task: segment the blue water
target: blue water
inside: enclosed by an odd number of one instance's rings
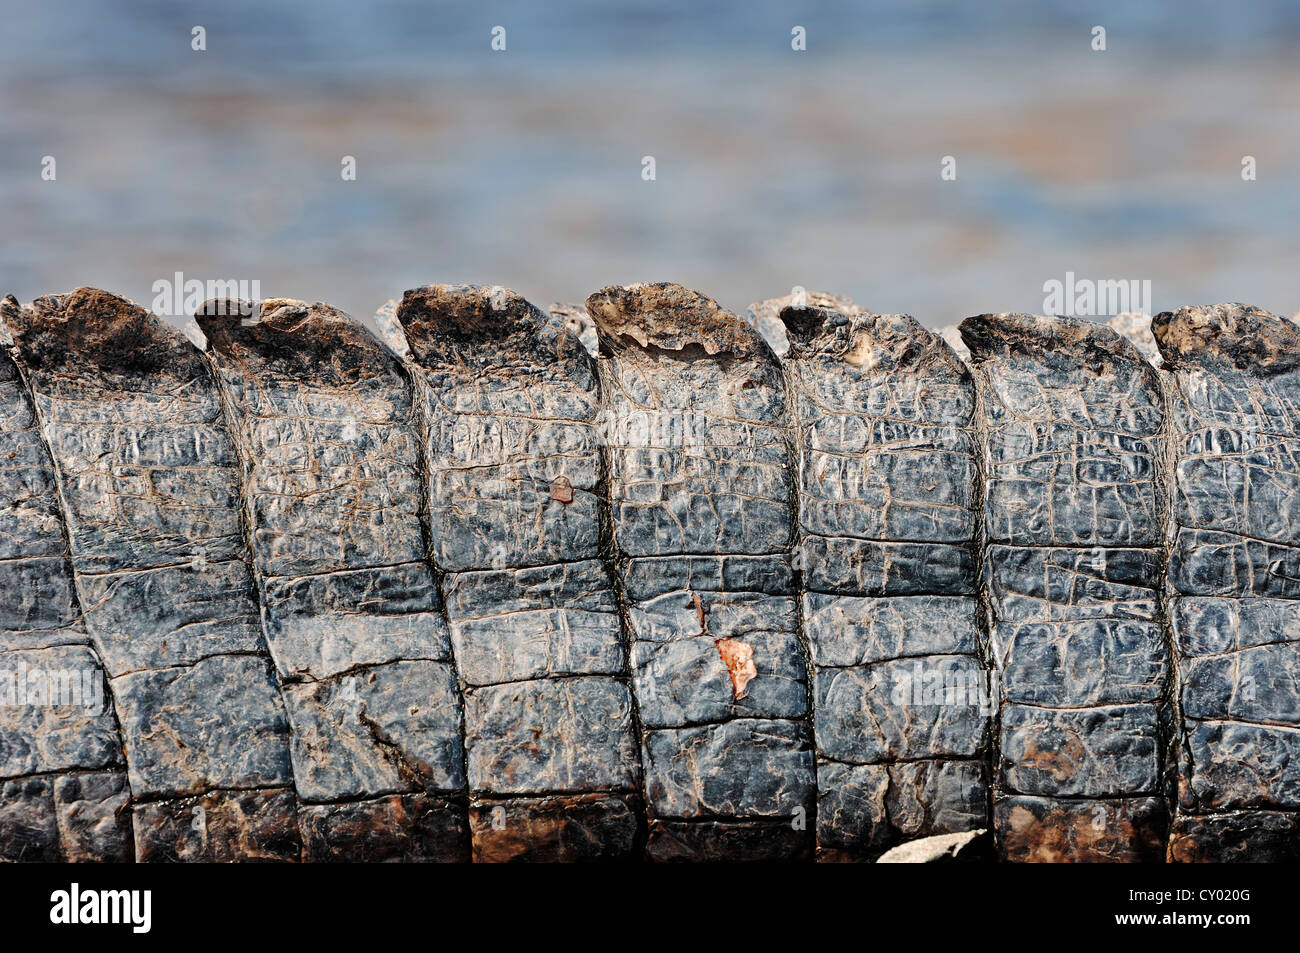
[[[149,303],[153,281],[173,276],[259,280],[264,294],[323,299],[362,314],[408,287],[436,280],[508,284],[539,303],[579,299],[605,283],[672,279],[695,285],[735,310],[797,284],[848,295],[872,310],[908,312],[935,326],[984,310],[1041,310],[1044,281],[1077,277],[1151,279],[1156,307],[1240,298],[1288,315],[1300,308],[1300,61],[1300,3],[909,3],[469,2],[108,3],[0,2],[0,290],[23,298],[91,283]],[[957,157],[957,181],[940,181],[940,158]],[[1107,28],[1107,52],[1088,48],[1094,24]],[[1241,156],[1257,157],[1258,180],[1241,181]],[[789,49],[794,24],[807,28],[807,52]],[[207,51],[190,50],[193,25],[207,28]],[[506,52],[488,48],[494,25],[506,27]],[[357,157],[357,181],[339,177],[344,155]],[[56,158],[57,180],[41,180],[42,157]],[[644,155],[656,157],[656,181],[640,178]]]

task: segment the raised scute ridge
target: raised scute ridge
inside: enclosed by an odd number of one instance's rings
[[[14,343],[10,328],[15,320],[20,320],[22,307],[14,295],[10,294],[0,301],[0,346],[10,347]]]
[[[565,327],[561,320],[547,315],[514,291],[483,286],[435,284],[406,291],[395,313],[414,359],[425,366],[498,364],[508,355],[511,361],[544,364],[577,360],[587,364],[587,356],[579,338]]]
[[[643,820],[636,722],[615,584],[602,553],[599,391],[592,358],[561,316],[546,315],[516,294],[497,288],[434,285],[407,293],[397,313],[410,341],[425,449],[424,468],[433,559],[441,571],[454,654],[465,699],[466,762],[474,859],[598,860],[632,856],[637,851]]]
[[[169,366],[181,373],[196,372],[202,356],[182,334],[155,315],[127,299],[98,289],[83,287],[63,295],[43,296],[34,300],[28,308],[20,308],[12,298],[3,307],[3,320],[25,364],[47,371],[63,370],[73,374],[78,367],[93,367],[102,372],[149,375]]]
[[[252,310],[241,302],[207,301],[194,317],[212,350],[290,377],[310,376],[319,383],[345,383],[398,373],[396,357],[361,324],[345,313],[325,303],[310,303],[291,299],[265,299],[256,320],[244,316]]]
[[[738,316],[720,307],[713,299],[676,283],[663,282],[651,284],[639,283],[626,286],[609,286],[591,295],[585,304],[601,336],[602,353],[621,339],[630,339],[643,347],[688,355],[694,345],[710,356],[722,354],[738,358],[770,353],[770,349],[759,333]]]
[[[610,425],[604,448],[615,568],[622,585],[627,630],[631,638],[632,682],[640,717],[648,822],[647,855],[652,859],[795,859],[811,853],[812,830],[796,820],[813,815],[816,787],[805,657],[801,642],[795,576],[788,547],[793,536],[790,437],[782,367],[755,330],[705,296],[677,285],[637,285],[600,290],[587,301],[601,338],[600,366]]]
[[[1171,370],[1188,363],[1229,365],[1241,371],[1262,375],[1280,373],[1300,367],[1300,327],[1290,321],[1253,306],[1231,302],[1205,306],[1190,306],[1157,315],[1151,324],[1161,355]]]
[[[973,362],[978,363],[994,357],[1020,355],[1032,357],[1054,368],[1059,367],[1074,370],[1081,366],[1094,374],[1106,374],[1116,361],[1146,367],[1150,377],[1143,384],[1156,387],[1156,375],[1136,346],[1109,326],[1083,319],[1064,316],[1044,316],[1019,313],[981,314],[968,318],[959,325],[959,332],[970,350]]]
[[[969,372],[948,343],[908,315],[882,315],[859,309],[851,312],[813,307],[785,306],[779,313],[779,319],[786,328],[791,350],[803,355],[826,354],[842,357],[847,363],[882,373],[901,370],[918,371],[946,369],[958,378],[969,377]]]
[[[209,339],[207,354],[221,380],[244,471],[243,495],[265,632],[284,682],[305,859],[401,860],[469,858],[460,694],[422,520],[422,468],[411,385],[394,354],[349,315],[326,304],[271,298],[255,309],[209,301],[196,320]],[[355,699],[352,715],[340,715],[341,698]]]
[[[1167,856],[1174,861],[1294,861],[1300,844],[1300,695],[1295,674],[1300,660],[1300,591],[1295,567],[1300,546],[1300,414],[1300,332],[1290,322],[1253,307],[1233,303],[1181,309],[1155,318],[1155,333],[1169,369],[1170,445],[1174,468],[1168,571],[1169,614],[1178,679],[1178,798]]]

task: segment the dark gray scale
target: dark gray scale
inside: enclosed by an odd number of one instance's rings
[[[130,800],[120,733],[101,663],[85,627],[75,589],[52,464],[21,374],[7,351],[0,351],[0,806],[0,859],[10,861],[119,861],[133,858]],[[11,297],[0,304],[0,321],[15,325],[19,305]]]
[[[994,821],[1003,858],[1014,860],[1146,860],[1162,858],[1166,822],[1163,748],[1167,715],[1162,702],[1169,667],[1160,617],[1166,495],[1161,467],[1164,414],[1158,376],[1132,344],[1104,326],[1083,320],[1004,314],[969,318],[959,328],[972,356],[981,397],[985,471],[985,588],[991,619],[991,649],[1001,694]]]
[[[992,703],[983,652],[974,550],[975,535],[976,441],[973,433],[974,387],[969,373],[944,341],[904,315],[875,315],[835,299],[833,309],[788,304],[778,312],[790,346],[784,358],[795,419],[794,436],[798,455],[799,547],[803,562],[803,621],[813,666],[818,789],[817,842],[822,858],[878,854],[900,840],[988,828],[987,734]]]
[[[474,858],[482,861],[615,859],[639,851],[644,827],[634,712],[617,599],[603,549],[599,393],[593,362],[576,335],[511,291],[467,286],[434,285],[406,292],[395,313],[410,349],[425,429],[427,489],[433,558],[443,576],[452,643],[465,698],[465,728]]]
[[[1152,320],[1171,391],[1173,539],[1169,571],[1179,702],[1178,805],[1168,855],[1173,861],[1300,860],[1300,330],[1291,322],[1259,309],[1234,303],[1181,309]]]
[[[136,859],[297,859],[300,853],[284,705],[265,648],[240,512],[239,475],[235,448],[225,422],[217,384],[197,348],[162,321],[120,297],[85,288],[67,295],[37,299],[29,309],[10,309],[5,314],[55,465],[77,589],[89,632],[107,673],[120,721],[133,805]],[[76,792],[82,803],[108,792],[88,781]]]
[[[246,317],[230,302],[209,302],[198,316],[229,407],[244,469],[244,496],[269,648],[284,682],[305,860],[461,860],[469,857],[460,697],[445,619],[422,528],[423,462],[411,384],[396,356],[350,317],[328,305],[278,299],[261,302],[255,317]]]
[[[789,553],[794,531],[789,427],[780,365],[756,331],[709,299],[676,284],[605,288],[586,301],[600,337],[601,369],[607,392],[606,449],[613,542],[631,637],[633,678],[642,726],[650,830],[649,853],[653,859],[790,859],[811,855],[816,786],[809,722],[807,670],[800,632],[797,584]]]

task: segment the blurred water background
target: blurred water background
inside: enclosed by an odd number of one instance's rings
[[[360,316],[407,288],[437,280],[509,285],[538,304],[581,299],[603,284],[672,279],[702,289],[733,310],[800,285],[850,296],[873,311],[906,312],[935,327],[987,310],[1042,310],[1044,281],[1077,277],[1151,280],[1154,308],[1239,299],[1288,315],[1300,308],[1300,4],[1293,2],[872,2],[454,2],[65,0],[2,0],[0,17],[0,291],[24,299],[89,283],[150,304],[156,279],[258,279],[263,295],[323,299]],[[1241,180],[1242,156],[1256,157],[1258,181]],[[956,157],[956,181],[940,181],[942,156]],[[807,52],[791,51],[793,26],[806,28]],[[1106,27],[1107,51],[1091,50],[1093,25]],[[491,51],[492,27],[506,27],[506,52]],[[342,156],[356,156],[356,181],[341,179]],[[207,51],[191,50],[192,26],[205,27]],[[40,177],[45,155],[56,157],[56,181]],[[645,155],[656,157],[656,181],[641,179]]]

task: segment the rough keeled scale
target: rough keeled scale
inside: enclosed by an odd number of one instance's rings
[[[7,859],[871,859],[902,839],[992,826],[1006,860],[1295,859],[1300,852],[1300,696],[1294,677],[1300,632],[1300,430],[1300,332],[1290,322],[1238,304],[1184,309],[1154,319],[1161,371],[1109,327],[1068,319],[986,314],[961,325],[968,361],[917,322],[822,293],[755,304],[748,323],[677,284],[612,287],[548,314],[503,289],[428,285],[381,309],[371,331],[324,303],[264,301],[257,321],[212,301],[198,315],[206,352],[125,299],[91,289],[3,306],[4,493],[0,672],[91,672],[108,693],[101,707],[0,707],[0,849]]]

